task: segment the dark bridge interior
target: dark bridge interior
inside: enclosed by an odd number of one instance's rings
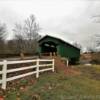
[[[46,42],[42,43],[41,48],[41,52],[44,53],[55,53],[53,52],[57,53],[57,44],[54,43],[54,42],[48,41],[50,42]]]

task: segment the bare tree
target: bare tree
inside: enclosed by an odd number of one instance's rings
[[[1,23],[0,24],[0,53],[2,53],[3,54],[5,50],[5,46],[4,39],[5,39],[7,34],[6,33],[6,25]]]
[[[39,29],[40,31],[39,24],[36,23],[36,20],[34,15],[30,15],[30,17],[25,20],[24,32],[25,32],[27,37],[29,40],[38,39],[38,35],[39,37],[38,33]]]
[[[16,41],[20,43],[16,43],[21,46],[17,48],[21,49],[19,50],[22,51],[20,50],[24,51],[33,52],[36,50],[37,46],[37,40],[38,40],[40,36],[39,37],[38,31],[40,30],[39,26],[40,25],[36,23],[36,19],[35,19],[34,15],[32,15],[24,21],[23,25],[19,24],[15,24],[15,28],[13,30],[15,34],[15,38],[18,40]]]
[[[78,48],[81,49],[82,49],[82,47],[79,43],[75,42],[74,41],[73,45]]]
[[[16,52],[19,53],[24,52],[25,46],[25,41],[23,31],[23,26],[20,24],[16,23],[14,28],[13,31],[15,33],[15,37],[16,47]]]
[[[94,39],[95,37],[96,47],[100,46],[100,34],[95,34]]]
[[[36,44],[36,40],[40,38],[39,37],[38,31],[40,30],[39,26],[40,25],[36,23],[36,20],[34,15],[30,15],[30,17],[25,20],[24,31],[25,35],[26,33],[26,37],[28,40],[27,45],[31,53],[33,51],[37,45]]]
[[[93,40],[94,38],[95,46],[98,47],[99,46],[100,48],[100,33],[96,34],[95,33]],[[100,24],[100,14],[98,15],[96,15],[92,16],[92,19],[94,23]]]
[[[0,40],[1,40],[5,39],[6,35],[6,26],[7,25],[0,23]]]

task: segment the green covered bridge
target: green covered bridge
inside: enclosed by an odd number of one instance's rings
[[[64,40],[54,37],[47,35],[45,36],[39,40],[39,52],[42,54],[46,54],[53,53],[51,54],[56,53],[54,54],[58,55],[62,57],[66,57],[65,58],[69,59],[69,61],[73,61],[74,62],[79,60],[80,56],[80,49],[67,42],[64,41]]]

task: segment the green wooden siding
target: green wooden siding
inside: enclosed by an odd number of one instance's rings
[[[60,45],[60,55],[63,57],[70,58],[68,59],[73,59],[74,58],[78,60],[80,56],[80,51],[73,47],[65,44],[61,44],[63,45]]]
[[[58,45],[57,48],[57,54],[60,55],[60,45]]]
[[[39,42],[40,47],[40,51],[41,53],[43,49],[42,44],[47,42],[51,42],[50,41],[54,43],[55,45],[56,43],[57,52],[61,57],[65,57],[71,59],[69,60],[73,59],[76,60],[74,59],[78,60],[80,56],[80,49],[77,48],[68,43],[64,42],[61,40],[47,36],[48,37],[46,37]]]

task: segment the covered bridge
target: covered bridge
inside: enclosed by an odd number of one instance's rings
[[[65,41],[59,38],[58,38],[51,36],[47,35],[45,36],[39,40],[39,50],[40,54],[49,54],[50,53],[61,56],[62,57],[68,58],[70,62],[71,61],[78,61],[80,56],[80,49]]]

